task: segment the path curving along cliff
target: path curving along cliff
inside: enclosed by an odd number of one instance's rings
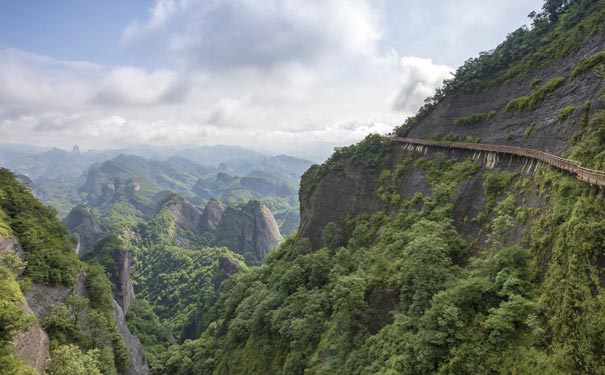
[[[582,167],[581,163],[538,150],[514,146],[461,142],[439,141],[412,138],[394,137],[396,142],[406,145],[425,147],[423,146],[456,149],[460,149],[493,153],[514,155],[534,159],[545,163],[559,169],[567,171],[575,175],[581,181],[601,187],[605,186],[605,172]]]

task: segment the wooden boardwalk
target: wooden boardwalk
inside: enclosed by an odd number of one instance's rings
[[[543,162],[559,169],[567,171],[577,176],[578,179],[592,185],[605,186],[605,172],[586,168],[581,165],[581,163],[541,151],[537,150],[513,146],[475,143],[459,142],[437,141],[421,139],[394,137],[395,142],[404,144],[426,146],[453,149],[459,149],[515,155],[533,159]]]

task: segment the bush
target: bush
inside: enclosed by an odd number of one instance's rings
[[[537,88],[542,84],[542,80],[537,78],[536,79],[532,79],[530,83],[530,86],[532,90]]]
[[[112,312],[114,307],[114,302],[112,288],[112,284],[105,274],[104,268],[100,265],[96,265],[92,266],[89,266],[87,271],[88,275],[86,282],[86,286],[89,292],[91,308],[99,309],[105,312]]]
[[[525,133],[526,138],[528,138],[533,132],[535,128],[536,124],[537,123],[533,122],[526,128]]]
[[[455,119],[453,122],[454,125],[459,126],[471,125],[485,121],[493,118],[497,113],[496,109],[485,113],[481,113]]]
[[[536,91],[529,95],[516,98],[509,101],[506,107],[506,111],[512,111],[533,110],[544,101],[558,88],[565,82],[565,77],[555,77],[545,84],[539,87]]]
[[[49,368],[49,375],[101,375],[99,358],[100,356],[100,352],[97,348],[84,353],[77,347],[73,345],[63,345],[52,351],[52,359]]]
[[[564,121],[570,117],[576,109],[577,108],[573,105],[569,105],[565,107],[559,112],[559,114],[558,118],[560,122]]]
[[[576,78],[580,75],[585,73],[601,64],[605,63],[605,51],[601,51],[589,57],[581,59],[578,63],[574,68],[571,74],[571,78],[572,80]]]

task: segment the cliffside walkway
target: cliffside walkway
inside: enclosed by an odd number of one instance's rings
[[[453,149],[459,149],[493,153],[514,155],[534,159],[545,163],[559,169],[564,170],[576,175],[578,179],[592,185],[605,186],[605,172],[582,167],[581,163],[564,158],[538,150],[513,146],[460,142],[436,141],[424,139],[419,139],[398,137],[394,137],[395,141],[402,144],[425,146]]]

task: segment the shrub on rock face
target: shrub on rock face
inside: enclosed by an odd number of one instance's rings
[[[506,109],[508,111],[513,111],[532,110],[536,108],[544,101],[558,88],[565,82],[565,77],[555,77],[544,85],[539,87],[536,91],[529,95],[519,97],[508,102]]]
[[[59,347],[52,352],[52,360],[48,371],[49,375],[100,375],[102,374],[99,368],[99,362],[100,352],[97,348],[84,353],[76,346],[72,345],[64,345]]]
[[[605,51],[601,51],[589,57],[580,60],[578,64],[574,68],[571,75],[572,80],[576,78],[580,75],[585,73],[595,68],[600,65],[605,63]]]

